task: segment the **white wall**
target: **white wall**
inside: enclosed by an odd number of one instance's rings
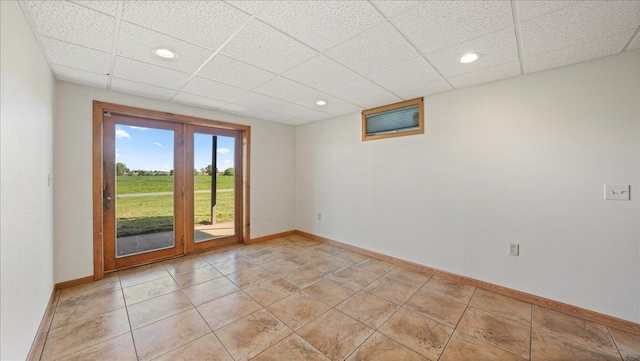
[[[48,174],[52,172],[53,160],[52,153],[55,80],[19,6],[16,1],[1,1],[0,80],[0,266],[1,273],[0,300],[0,360],[14,360],[26,358],[43,316],[54,286],[53,271],[53,236],[52,189],[48,185]]]
[[[361,142],[361,117],[355,114],[298,127],[296,133],[296,228],[345,243],[630,320],[640,322],[639,172],[640,167],[640,50],[575,65],[441,94],[425,98],[426,134],[367,142]],[[632,185],[632,201],[603,201],[604,183]],[[520,243],[521,257],[508,256],[508,242]],[[315,220],[318,212],[322,212],[322,221]]]
[[[295,145],[295,128],[288,125],[236,116],[230,114],[151,99],[63,82],[57,82],[57,109],[54,136],[54,152],[55,182],[54,191],[55,253],[55,281],[59,282],[93,275],[92,213],[92,101],[96,100],[229,122],[251,126],[251,237],[253,238],[294,229],[294,213]],[[270,221],[267,220],[266,214],[270,214]]]

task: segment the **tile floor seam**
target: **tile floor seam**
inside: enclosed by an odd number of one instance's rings
[[[89,346],[80,350],[73,352],[73,353],[56,358],[52,361],[54,361],[62,359],[67,358],[76,354],[78,354],[89,349],[103,344],[115,339],[124,335],[130,335],[132,339],[132,343],[134,346],[134,352],[135,350],[135,342],[134,344],[133,339],[131,331],[130,330],[129,332],[121,334],[115,336],[95,344]],[[136,359],[138,359],[137,355],[137,351],[136,354]]]
[[[542,332],[579,346],[583,348],[596,351],[602,354],[613,355],[613,353],[610,353],[595,347],[589,346],[573,340],[567,338],[562,335],[550,331],[546,331],[541,329],[537,329],[538,332]],[[615,345],[615,340],[609,330],[607,325],[602,324],[579,317],[566,314],[562,312],[558,311],[552,310],[548,308],[540,306],[532,305],[532,309],[538,307],[545,310],[560,314],[565,317],[574,318],[578,319],[588,324],[592,324],[602,326],[606,328],[608,333],[611,338],[612,343],[616,346],[617,351],[617,345]],[[532,326],[533,324],[533,317],[532,319]]]
[[[195,310],[205,323],[210,330],[211,332],[218,340],[230,357],[235,360],[235,359],[224,344],[206,320],[202,315],[196,306],[189,300],[192,304]],[[167,352],[168,353],[180,347],[182,347],[196,341],[198,339],[189,342],[183,345],[177,347]],[[207,336],[206,335],[208,334],[206,334],[197,339]]]
[[[358,344],[354,350],[343,358],[345,360],[363,344],[373,335],[377,332],[377,329],[374,329],[366,325],[360,321],[343,312],[336,308],[336,307],[355,295],[356,294],[361,291],[364,291],[364,287],[359,289],[353,294],[349,296],[340,302],[333,306],[322,300],[318,299],[315,296],[309,295],[310,296],[325,304],[331,307],[321,314],[311,320],[303,326],[299,327],[297,330],[293,330],[293,333],[300,337],[315,348],[317,348],[314,346],[301,335],[297,332],[302,329],[307,325],[311,323],[317,319],[321,317],[332,310],[334,310],[343,314],[359,323],[364,325],[366,327],[370,328],[374,330],[362,343]],[[323,278],[313,283],[305,288],[305,289],[311,286],[316,283],[328,278],[334,275],[332,273],[331,275]],[[334,279],[338,283],[345,284],[345,283],[338,280]],[[321,354],[329,358],[326,354],[320,351]],[[304,292],[304,288],[299,291]],[[351,267],[352,266],[346,267],[344,269]],[[273,316],[278,318],[275,315]],[[369,285],[365,286],[366,287]]]
[[[264,307],[248,314],[244,316],[239,319],[234,321],[235,322],[250,316],[262,310],[263,310],[283,324],[285,327],[291,331],[291,333],[272,345],[260,352],[261,353],[269,349],[285,339],[291,335],[296,333],[296,331],[292,329],[285,323],[270,312]],[[225,349],[234,360],[238,361],[231,352],[228,351],[226,346],[219,337],[216,332],[227,326],[232,324],[233,322],[212,331],[221,343]],[[259,355],[255,355],[250,358],[246,359],[248,360],[253,359]]]
[[[624,356],[622,354],[615,338],[609,326],[606,326],[609,333],[613,341],[614,346],[615,346],[617,351],[621,358],[621,360],[624,360]]]
[[[533,312],[534,308],[532,304],[530,307],[530,329],[529,348],[530,348],[529,353],[529,359],[530,361],[532,360],[533,346]]]
[[[143,282],[128,286],[124,287],[120,286],[122,290],[127,289],[145,284],[159,280],[163,278],[169,277],[173,278],[173,276],[169,273],[167,272],[168,275],[167,275]]]
[[[363,325],[368,328],[372,329],[372,328],[359,321],[347,314],[339,310],[334,307],[331,307],[331,308],[308,323],[306,324],[309,324],[319,318],[323,315],[333,310],[339,312],[352,319],[356,322]],[[299,330],[293,330],[294,333],[309,343],[309,344],[313,346],[313,344],[304,338],[302,335],[298,334],[298,331],[303,329],[304,327],[304,326],[297,329]],[[345,357],[342,359],[345,360],[356,350],[365,342],[363,341],[362,343],[358,344],[354,350]],[[323,352],[321,350],[320,353],[330,359],[330,357]],[[368,339],[371,335],[375,334],[376,330],[374,328],[374,332],[366,338]]]
[[[477,309],[483,312],[486,312],[492,315],[497,317],[506,319],[522,325],[522,324],[516,321],[510,319],[501,315],[496,314],[471,305],[471,301],[477,292],[478,288],[477,287],[469,301],[467,307],[463,313],[454,330],[458,330],[458,327],[460,322],[469,308],[470,307]],[[458,331],[468,336],[472,337],[496,347],[501,349],[515,356],[523,358],[522,356],[514,353],[514,352],[503,347],[487,341],[463,331]],[[529,337],[529,361],[531,361],[531,354],[532,350],[531,348],[532,330],[533,320],[531,323],[531,329]],[[531,307],[532,311],[533,313],[533,307]]]
[[[570,344],[579,348],[580,349],[582,349],[598,353],[598,354],[605,355],[614,356],[614,355],[601,350],[594,347],[590,347],[574,341],[570,340],[552,332],[550,332],[542,330],[536,330],[536,332],[554,337],[559,339]],[[625,358],[621,358],[622,361]]]
[[[471,302],[477,291],[477,288],[475,288],[473,293],[469,299],[465,307],[465,309],[462,313],[455,326],[451,335],[447,341],[444,347],[442,352],[438,358],[438,360],[440,360],[446,351],[449,344],[454,336],[455,332],[458,331],[458,325],[459,327],[460,322],[464,316],[464,315],[467,311]]]
[[[426,282],[418,288],[403,304],[399,305],[392,301],[381,298],[399,306],[389,317],[376,328],[374,328],[374,332],[372,333],[347,356],[345,360],[349,358],[352,354],[356,352],[361,346],[365,344],[368,339],[372,337],[377,333],[379,333],[384,336],[394,341],[410,350],[414,351],[420,355],[422,354],[414,350],[407,345],[379,331],[379,329],[389,321],[399,310],[403,308],[408,301],[418,292],[419,292]],[[359,291],[363,291],[377,297],[381,297],[374,294],[364,289],[369,286],[368,285],[363,288]],[[353,294],[343,301],[343,302],[353,296]],[[393,270],[392,268],[387,274]],[[373,283],[372,281],[369,285]],[[338,305],[342,303],[341,301]],[[358,293],[356,292],[354,295]]]
[[[283,331],[288,334],[283,338],[278,340],[271,345],[272,340],[261,344],[265,348],[255,355],[250,358],[260,357],[259,356],[275,347],[279,347],[268,355],[276,355],[273,353],[291,349],[295,352],[299,352],[297,348],[302,347],[306,349],[310,352],[317,353],[323,357],[328,357],[324,353],[311,344],[303,337],[298,332],[314,322],[319,322],[318,318],[326,317],[327,313],[336,311],[343,315],[338,318],[343,320],[342,322],[350,323],[349,319],[354,322],[353,325],[360,325],[359,328],[365,327],[364,330],[371,332],[362,341],[357,343],[349,341],[343,346],[341,346],[341,352],[349,352],[345,355],[343,355],[344,359],[352,357],[360,351],[357,350],[362,350],[363,345],[368,344],[367,349],[367,353],[382,346],[377,344],[383,339],[392,340],[384,342],[390,342],[392,341],[400,347],[401,346],[407,350],[409,350],[425,357],[423,353],[428,349],[424,349],[421,344],[414,344],[415,347],[420,349],[423,352],[419,352],[415,349],[406,345],[405,343],[391,336],[387,335],[379,331],[393,318],[398,316],[398,312],[402,310],[408,312],[424,317],[424,320],[431,320],[427,324],[417,323],[413,327],[420,327],[416,330],[423,332],[425,327],[429,328],[431,321],[436,322],[435,325],[443,325],[452,330],[451,334],[442,348],[441,352],[437,358],[432,358],[435,356],[436,348],[427,354],[431,355],[428,360],[442,360],[444,355],[452,356],[466,347],[472,347],[466,350],[487,350],[481,352],[488,352],[491,350],[496,350],[490,352],[505,352],[522,358],[526,358],[528,354],[517,355],[513,352],[501,346],[496,345],[492,342],[485,341],[483,338],[477,337],[466,332],[460,331],[461,322],[463,317],[473,309],[477,309],[485,313],[492,318],[502,319],[512,321],[520,325],[525,326],[519,328],[518,334],[524,333],[524,329],[528,329],[529,333],[528,348],[529,346],[528,358],[531,361],[533,357],[533,336],[534,332],[541,337],[536,338],[536,344],[539,350],[547,350],[547,347],[552,347],[548,350],[555,350],[553,347],[562,347],[556,351],[552,351],[558,353],[560,356],[569,352],[571,356],[572,349],[581,354],[584,352],[584,355],[594,355],[592,356],[602,355],[599,357],[610,357],[623,360],[625,356],[623,354],[622,343],[618,342],[614,336],[612,327],[577,317],[581,320],[589,323],[585,326],[591,326],[591,323],[598,326],[598,329],[603,328],[600,326],[605,326],[605,328],[607,337],[604,332],[597,331],[598,338],[590,337],[591,333],[586,334],[577,331],[566,334],[561,332],[562,330],[559,325],[549,325],[545,329],[541,329],[534,326],[533,318],[536,313],[534,305],[526,302],[524,303],[530,307],[530,312],[528,312],[530,319],[528,326],[526,323],[526,312],[521,312],[527,309],[522,305],[516,305],[515,312],[507,312],[501,315],[499,308],[494,307],[495,311],[485,311],[482,307],[489,305],[482,303],[480,307],[471,306],[471,304],[475,297],[479,297],[479,292],[480,288],[473,287],[473,291],[470,296],[466,301],[463,312],[457,321],[455,327],[451,327],[429,316],[415,310],[414,310],[406,305],[423,289],[431,289],[425,287],[431,282],[436,282],[433,280],[443,278],[429,274],[425,274],[430,277],[423,282],[421,282],[425,278],[417,276],[417,273],[414,278],[412,273],[405,272],[402,270],[412,270],[411,268],[403,267],[403,265],[398,265],[394,263],[387,264],[386,261],[377,259],[377,258],[364,255],[358,253],[351,257],[348,252],[354,252],[347,249],[342,249],[338,252],[329,246],[336,247],[331,245],[327,245],[309,240],[308,243],[303,243],[305,246],[300,245],[288,238],[282,238],[281,240],[255,247],[248,245],[238,245],[228,248],[226,247],[222,250],[211,253],[209,259],[214,259],[218,257],[223,258],[227,258],[220,262],[212,263],[203,256],[198,254],[193,259],[186,262],[181,266],[180,258],[170,261],[174,262],[174,266],[173,270],[180,269],[180,273],[173,273],[169,271],[171,265],[167,266],[168,265],[161,261],[159,266],[149,265],[149,267],[142,266],[142,271],[137,271],[132,267],[130,272],[128,269],[124,278],[120,276],[120,272],[116,272],[117,281],[117,286],[111,282],[104,283],[109,287],[113,286],[113,288],[119,286],[117,290],[121,293],[109,293],[109,295],[116,295],[122,296],[127,319],[129,330],[122,334],[110,337],[110,335],[102,333],[102,337],[106,336],[110,338],[102,340],[98,343],[87,347],[81,346],[84,349],[75,351],[69,355],[63,356],[61,357],[66,357],[78,354],[101,345],[99,350],[105,350],[113,347],[117,344],[121,344],[126,340],[122,336],[126,334],[132,340],[126,342],[132,342],[132,348],[127,347],[127,351],[135,352],[136,357],[137,359],[138,347],[133,336],[133,332],[166,319],[177,315],[163,316],[162,318],[151,323],[138,328],[134,331],[131,321],[132,320],[131,316],[135,316],[135,314],[130,314],[129,307],[134,306],[142,302],[151,301],[180,290],[182,297],[186,297],[188,302],[180,301],[175,305],[169,301],[171,297],[167,297],[167,302],[161,302],[166,306],[162,306],[162,308],[170,308],[170,311],[178,310],[177,306],[184,304],[184,308],[189,304],[189,308],[178,313],[190,312],[191,308],[195,309],[200,321],[205,323],[208,326],[200,331],[206,332],[208,328],[213,336],[208,333],[174,348],[154,357],[162,356],[174,352],[185,352],[183,351],[176,351],[189,345],[205,337],[215,337],[222,347],[219,348],[217,352],[222,352],[223,349],[231,359],[236,360],[245,358],[249,355],[238,355],[237,358],[233,356],[225,344],[221,340],[218,334],[207,321],[194,302],[198,299],[191,300],[187,295],[186,290],[192,287],[211,281],[219,279],[218,283],[229,283],[229,287],[233,286],[235,290],[231,293],[237,292],[249,301],[257,303],[248,308],[242,308],[234,307],[235,303],[230,303],[230,310],[244,310],[240,314],[254,307],[258,307],[258,309],[248,314],[234,320],[217,329],[218,333],[222,327],[226,327],[242,319],[250,316],[258,312],[264,312],[262,316],[268,315],[279,322],[284,327]],[[366,325],[354,317],[341,311],[338,307],[359,293],[360,291],[364,291],[359,295],[367,295],[366,298],[375,297],[385,301],[384,304],[394,304],[397,308],[388,317],[384,317],[384,319],[378,327],[371,327]],[[297,325],[297,330],[295,330],[290,327],[279,317],[269,311],[267,307],[283,300],[296,294],[300,294],[315,301],[311,303],[319,302],[314,309],[322,309],[321,304],[326,306],[326,309],[318,314],[313,316],[313,318],[301,324]],[[165,293],[158,294],[148,299],[131,304],[129,304],[125,298],[125,291],[129,288],[159,280],[167,276],[166,275],[172,276],[170,278],[177,288]],[[307,285],[306,282],[300,282],[305,288],[293,285],[296,292],[289,293],[291,289],[283,286],[287,281],[271,283],[266,284],[260,288],[259,284],[266,282],[272,282],[276,280],[283,280],[282,275],[287,273],[296,272],[294,270],[307,266],[316,271],[311,273],[321,275],[321,277],[310,284]],[[51,305],[52,312],[51,321],[45,326],[47,326],[45,330],[43,330],[42,334],[46,333],[38,359],[43,359],[45,349],[49,345],[49,350],[53,350],[60,345],[57,340],[49,337],[49,334],[52,330],[53,320],[60,309],[61,302],[60,301],[65,293],[65,291],[58,290]],[[247,262],[252,265],[250,268],[257,267],[255,271],[249,272],[245,275],[241,275],[240,279],[239,284],[244,286],[240,287],[230,280],[233,278],[232,274],[243,271],[248,268],[243,268],[239,271],[224,275],[213,265],[233,260],[234,259],[240,260],[240,262]],[[455,301],[459,303],[459,301],[449,296],[457,296],[458,299],[464,299],[465,293],[469,294],[467,287],[461,288],[456,286],[457,282],[452,282],[454,283],[439,282],[436,289],[441,293],[435,292],[439,295],[443,295],[446,294],[446,296],[441,296],[451,301]],[[200,295],[200,292],[196,292],[204,299],[208,298],[208,294],[214,295],[217,292],[212,292],[209,287],[200,286],[196,291],[203,291],[204,295]],[[284,268],[295,266],[292,270],[288,270],[288,272],[273,272],[263,266],[267,264],[273,264],[273,269]],[[353,309],[359,311],[353,314],[360,314],[367,315],[367,310],[372,306],[368,306],[363,308],[359,307],[362,302],[359,304],[355,304]],[[193,346],[189,352],[201,349],[205,351],[210,349],[210,346],[206,345],[205,346],[202,341],[198,344]],[[350,277],[342,277],[342,279],[335,278],[337,274],[351,268],[353,271]],[[213,273],[216,277],[195,283],[191,284],[191,278],[198,279],[198,277],[210,277]],[[307,292],[306,290],[320,282],[330,282],[328,283],[323,283],[319,286],[315,288],[315,295]],[[80,291],[76,294],[87,293],[97,292],[91,287],[87,288],[80,288]],[[297,259],[301,261],[289,262],[284,262],[283,267],[272,262],[280,262],[289,258]],[[386,298],[378,295],[375,292],[385,295],[392,295],[388,297],[398,300],[402,300],[402,303],[397,303]],[[178,278],[186,280],[189,284],[185,283],[184,286],[180,285],[177,280]],[[323,261],[315,265],[318,269],[309,265],[317,261],[320,257]],[[229,294],[217,297],[202,304],[214,301],[229,295]],[[306,303],[302,298],[300,307],[304,312]],[[316,342],[330,336],[332,331],[329,331],[329,333],[321,338],[313,342]],[[365,334],[361,331],[357,337],[353,336],[357,341]],[[359,266],[357,265],[368,267],[371,269],[376,269],[377,272],[373,272]],[[191,275],[184,277],[180,277],[180,275],[185,275],[196,272],[199,276]],[[245,290],[250,289],[258,298],[252,296]],[[366,289],[376,282],[380,283],[377,286],[370,289]],[[377,276],[370,282],[366,282],[371,278],[374,273]],[[265,304],[264,305],[256,300],[259,298],[264,300]],[[113,312],[117,311],[121,313],[123,311],[119,308],[108,312]],[[99,339],[91,337],[93,338],[89,338],[89,343]],[[372,341],[372,337],[378,337],[381,339],[376,341]],[[165,338],[170,336],[161,331],[160,335],[164,335]],[[114,343],[114,339],[119,337],[123,339]],[[307,242],[306,238],[300,238],[300,242]],[[146,280],[143,282],[135,284],[136,280]],[[134,283],[126,287],[122,285],[126,283]],[[342,297],[346,297],[333,305],[331,305]],[[411,292],[406,292],[411,290],[415,284],[415,290]],[[74,291],[70,291],[69,295],[75,295]],[[311,316],[316,310],[307,313]],[[613,347],[608,346],[610,341],[613,343]],[[385,281],[380,281],[384,277],[389,279]],[[403,316],[404,317],[410,317],[411,313]],[[634,338],[631,345],[636,345]],[[255,347],[254,352],[260,349],[259,347]],[[319,269],[330,269],[326,272]],[[211,338],[209,338],[212,344],[215,341]],[[206,267],[208,271],[200,271]],[[98,287],[103,288],[103,284],[99,284]],[[371,324],[375,326],[379,321],[375,322]],[[458,334],[458,338],[454,339],[455,334]],[[355,259],[359,259],[359,261],[352,263]],[[353,277],[353,274],[357,274],[359,277]],[[344,281],[353,281],[354,285],[353,284]],[[404,326],[404,332],[409,331]],[[285,344],[284,339],[290,339]],[[428,312],[432,312],[433,310],[429,311],[428,306],[426,310]],[[79,322],[83,319],[76,320],[73,322]],[[518,335],[519,340],[520,339],[527,340],[519,336]],[[248,258],[244,255],[248,255],[253,258]],[[250,283],[244,284],[247,279]],[[489,289],[484,291],[492,293]],[[147,277],[153,278],[146,281]],[[477,334],[484,337],[483,333]],[[333,271],[333,267],[339,267]],[[387,269],[389,269],[381,273],[377,273]],[[347,340],[351,334],[349,334],[345,340]],[[315,277],[309,277],[309,279],[313,279]],[[234,331],[243,330],[241,328]],[[233,262],[228,262],[229,264],[233,264]],[[328,287],[326,291],[324,286]],[[295,325],[297,321],[291,324]],[[143,286],[140,291],[144,290]],[[273,302],[270,300],[277,299]],[[504,302],[505,307],[508,305]],[[342,259],[346,257],[348,260]],[[499,303],[499,305],[503,305],[503,303]],[[284,312],[281,316],[285,316]],[[379,333],[379,337],[375,335]],[[339,345],[343,345],[340,341]],[[504,358],[508,355],[504,354]],[[148,293],[153,295],[153,292]],[[404,341],[411,340],[410,338]],[[373,300],[378,300],[376,299],[370,298]],[[335,327],[335,325],[328,327]],[[420,282],[414,283],[419,280]],[[448,280],[446,277],[444,280]],[[167,280],[165,283],[169,283]],[[328,326],[322,326],[325,328]],[[490,331],[493,329],[487,329]],[[490,353],[494,355],[496,353]],[[145,292],[140,293],[144,294]]]

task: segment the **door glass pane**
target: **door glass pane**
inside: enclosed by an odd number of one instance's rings
[[[223,237],[234,235],[234,142],[234,138],[206,134],[194,133],[194,239],[196,243]]]
[[[116,254],[117,258],[174,247],[174,179],[173,173],[174,155],[174,131],[170,130],[140,127],[116,124],[116,243]]]

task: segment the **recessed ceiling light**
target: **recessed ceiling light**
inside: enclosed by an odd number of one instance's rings
[[[164,48],[156,48],[152,51],[154,51],[154,54],[160,57],[167,59],[172,59],[176,57],[177,56],[176,53],[168,49]]]
[[[480,56],[480,54],[476,53],[468,53],[461,57],[460,60],[461,63],[470,63],[476,61]]]
[[[323,100],[319,100],[315,103],[318,105],[323,106],[327,104],[327,102]]]

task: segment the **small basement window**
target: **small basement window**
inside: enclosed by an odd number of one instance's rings
[[[418,134],[424,134],[424,121],[423,98],[414,99],[389,105],[366,110],[362,111],[362,139],[363,141]]]

